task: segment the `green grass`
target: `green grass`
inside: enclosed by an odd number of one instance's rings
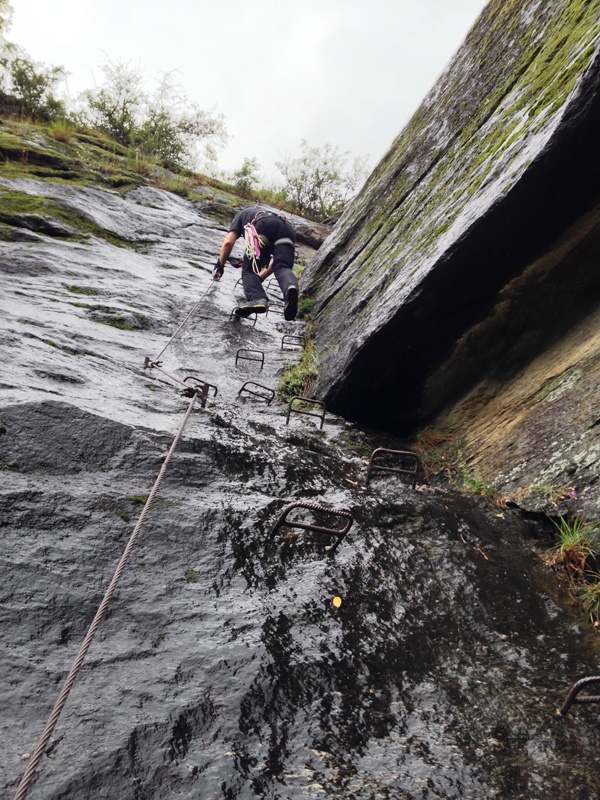
[[[92,321],[122,330],[132,331],[136,330],[148,330],[150,327],[150,321],[146,316],[138,312],[127,312],[120,309],[115,309],[108,306],[94,304],[84,306]]]
[[[582,578],[588,570],[590,560],[600,554],[600,540],[598,536],[599,523],[585,520],[575,517],[571,523],[561,515],[558,520],[550,519],[558,532],[558,542],[546,555],[545,559],[549,566],[563,568],[571,578],[577,577]]]
[[[451,434],[431,428],[425,428],[420,432],[414,445],[415,450],[419,457],[427,478],[443,477],[447,480],[451,479],[457,468],[458,461],[464,446],[464,440],[454,438]]]
[[[280,401],[286,403],[290,401],[293,396],[308,396],[312,384],[318,375],[318,360],[312,340],[308,339],[299,362],[292,366],[287,367],[282,370],[277,390],[277,396]]]
[[[79,350],[70,347],[66,345],[61,345],[54,341],[49,339],[41,339],[42,342],[69,355],[79,355],[81,354]]]
[[[298,303],[298,307],[297,314],[298,319],[310,319],[312,314],[313,308],[316,300],[312,297],[301,297]]]
[[[126,497],[129,501],[135,505],[145,505],[148,500],[148,496],[142,496],[130,495]]]
[[[141,314],[133,313],[133,322],[132,320],[120,315],[116,315],[108,318],[95,320],[96,322],[122,330],[132,331],[135,330],[148,330],[149,325],[145,317]]]
[[[68,292],[85,295],[94,296],[100,294],[98,290],[86,287],[83,287],[75,285],[66,286]]]
[[[162,162],[147,155],[141,156],[137,150],[120,144],[101,132],[75,126],[72,122],[56,121],[48,124],[14,116],[0,117],[0,160],[3,176],[8,179],[25,178],[83,186],[104,186],[125,191],[140,185],[155,186],[203,205],[205,214],[227,224],[242,205],[259,202],[293,211],[293,207],[287,200],[285,192],[276,192],[267,188],[242,196],[234,184],[183,168],[167,168]],[[0,227],[0,239],[8,239],[8,234]]]
[[[57,141],[68,143],[72,140],[76,132],[75,126],[65,120],[55,120],[49,124],[48,131],[51,137]]]
[[[22,227],[22,217],[27,216],[50,217],[75,230],[70,234],[66,233],[60,238],[79,240],[86,240],[88,236],[92,235],[105,240],[116,246],[136,248],[138,245],[113,232],[96,225],[86,218],[78,214],[75,210],[66,208],[46,197],[33,195],[16,190],[0,187],[0,223],[10,226]],[[4,175],[8,178],[14,176]]]
[[[550,518],[557,531],[558,541],[542,558],[548,566],[567,576],[572,593],[576,595],[594,626],[600,629],[600,575],[597,570],[600,553],[600,523],[576,517],[571,521],[560,515],[557,520]]]
[[[14,241],[15,237],[15,232],[13,227],[5,223],[0,222],[0,241]]]
[[[591,620],[596,627],[600,627],[600,574],[594,573],[591,581],[581,584],[579,590],[579,597],[584,609],[589,615]]]
[[[491,499],[495,499],[498,495],[498,491],[492,484],[488,482],[477,472],[469,473],[465,467],[461,467],[462,484],[461,491],[466,493],[479,495]]]

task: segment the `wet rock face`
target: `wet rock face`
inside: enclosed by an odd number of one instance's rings
[[[341,414],[408,435],[426,424],[439,425],[459,398],[468,398],[455,416],[442,422],[459,438],[469,438],[469,424],[492,427],[497,407],[480,399],[494,397],[527,366],[566,337],[599,306],[600,284],[595,264],[600,254],[598,242],[600,71],[598,4],[564,0],[544,2],[491,2],[444,74],[344,215],[310,267],[307,283],[319,321],[317,340],[323,358],[318,392]],[[515,464],[502,459],[502,446],[486,453],[486,441],[471,436],[469,456],[509,492],[529,483],[565,483],[565,460],[581,466],[597,444],[594,415],[580,419],[574,427],[526,413],[513,422],[517,438],[545,438],[545,472],[528,470],[526,458]],[[518,385],[513,393],[523,398],[518,408],[534,405],[544,383],[588,370],[589,360],[598,361],[597,347],[579,366],[564,362],[562,375],[546,372],[535,390]],[[588,386],[572,381],[568,399],[572,410],[592,404]],[[574,440],[579,448],[566,459],[559,454]],[[600,512],[597,490],[585,510]],[[476,413],[469,417],[471,393],[477,394]]]
[[[18,190],[50,195],[94,220],[95,234],[77,240],[31,231],[31,238],[0,243],[2,294],[0,449],[0,550],[4,567],[0,595],[2,633],[0,731],[2,796],[12,796],[190,401],[170,377],[198,376],[219,389],[193,412],[125,572],[76,682],[29,795],[33,798],[282,798],[536,798],[592,797],[597,785],[598,715],[596,707],[579,707],[565,720],[554,713],[574,680],[600,671],[597,641],[538,560],[548,534],[517,514],[422,486],[415,490],[381,474],[365,489],[365,461],[375,445],[400,446],[328,414],[322,431],[314,418],[293,415],[286,425],[286,408],[239,392],[246,380],[274,387],[280,368],[297,360],[299,352],[283,343],[284,334],[302,332],[302,323],[285,323],[275,308],[255,324],[229,320],[240,293],[232,268],[217,285],[210,282],[210,269],[224,231],[183,200],[149,188],[126,195],[25,181]],[[355,522],[335,554],[325,550],[331,538],[285,527],[272,541],[268,536],[281,509],[294,499],[351,511]],[[165,373],[143,367],[145,357],[159,355],[178,324],[202,295],[193,317],[161,357]],[[241,350],[261,350],[265,364],[237,358]],[[297,510],[298,518],[331,526],[332,520]]]
[[[279,414],[264,422],[259,431],[239,413],[195,416],[129,568],[71,696],[30,796],[42,798],[199,797],[541,797],[595,796],[598,737],[597,709],[581,707],[567,720],[555,712],[573,678],[598,670],[591,643],[565,616],[536,557],[534,534],[513,512],[498,513],[470,500],[403,488],[378,478],[368,492],[352,488],[345,478],[361,478],[357,461],[334,454],[332,438],[344,445],[339,429],[320,434],[308,423],[287,431]],[[15,784],[122,549],[170,438],[76,411],[65,402],[5,407],[6,441],[22,466],[3,472],[3,683],[6,688],[2,717],[5,788]],[[287,532],[271,542],[267,537],[278,509],[291,494],[351,509],[356,522],[333,558],[324,552],[325,539]],[[96,424],[106,451],[81,450],[75,437],[64,436],[67,422],[84,433]],[[343,598],[339,610],[332,605],[334,595]],[[38,452],[47,453],[42,470]]]

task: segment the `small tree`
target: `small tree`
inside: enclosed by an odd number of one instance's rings
[[[348,167],[349,152],[340,153],[338,147],[327,144],[320,148],[309,146],[305,139],[301,141],[301,156],[294,159],[289,157],[275,164],[285,178],[288,197],[299,214],[317,220],[322,220],[341,209],[366,176],[367,157],[355,157]]]
[[[110,63],[102,67],[107,81],[102,88],[85,92],[84,97],[88,107],[83,113],[83,118],[89,125],[107,133],[125,146],[131,146],[143,154],[156,157],[169,167],[194,166],[197,156],[196,148],[199,142],[210,143],[213,147],[224,143],[227,139],[223,117],[202,110],[190,102],[173,80],[172,72],[163,75],[154,94],[149,96],[144,88],[142,75],[138,70],[120,62],[116,64]]]
[[[190,102],[175,80],[171,71],[162,75],[154,95],[146,98],[145,117],[132,138],[134,143],[142,152],[157,157],[169,166],[195,166],[198,154],[197,147],[200,142],[204,145],[205,157],[210,158],[213,149],[226,143],[227,137],[223,116],[202,110],[195,104]]]
[[[6,42],[0,51],[0,93],[2,104],[17,114],[24,114],[45,121],[66,115],[63,103],[54,96],[55,87],[65,78],[64,67],[50,67],[32,62],[18,47]]]
[[[5,34],[11,26],[13,10],[9,0],[0,0],[0,108],[10,113],[24,114],[46,121],[65,114],[64,105],[54,96],[54,91],[59,83],[66,77],[64,67],[49,67],[32,61],[23,49],[5,39]]]
[[[66,115],[63,103],[54,96],[54,89],[65,77],[65,71],[63,67],[47,67],[37,64],[24,57],[18,57],[8,61],[7,66],[11,84],[10,92],[16,99],[21,112],[45,121]]]
[[[102,67],[105,77],[105,87],[84,91],[83,96],[88,108],[83,112],[83,122],[107,134],[123,145],[127,146],[136,127],[145,99],[142,76],[139,70],[134,69],[127,63],[119,62],[115,63],[109,62]]]
[[[234,184],[240,194],[247,196],[258,186],[260,178],[258,174],[259,166],[257,159],[255,157],[251,158],[245,158],[242,167],[233,173]]]

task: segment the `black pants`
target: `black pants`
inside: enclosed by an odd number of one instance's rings
[[[273,255],[274,274],[285,299],[288,289],[292,286],[298,288],[298,281],[293,272],[295,232],[289,223],[277,216],[267,216],[257,220],[255,227],[258,234],[266,239],[266,246],[262,248],[259,264],[260,269],[266,268]],[[250,301],[261,299],[268,299],[260,279],[253,270],[252,262],[244,255],[242,271],[242,282],[246,299]],[[276,243],[282,239],[287,241]]]

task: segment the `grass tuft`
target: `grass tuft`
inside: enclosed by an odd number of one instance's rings
[[[590,561],[600,553],[600,541],[598,537],[599,523],[584,520],[577,517],[570,523],[561,515],[558,520],[550,519],[558,532],[559,541],[546,555],[544,560],[551,568],[563,568],[571,579],[584,577],[589,570]]]
[[[310,319],[313,309],[315,303],[315,299],[311,297],[301,297],[298,303],[298,307],[297,314],[298,319]]]
[[[72,139],[76,132],[75,126],[65,120],[54,120],[49,127],[49,134],[54,140],[66,143],[69,143]]]
[[[469,473],[463,465],[461,471],[463,485],[460,490],[466,493],[479,495],[491,499],[497,498],[498,494],[498,490],[491,484],[484,479],[478,472]]]
[[[290,401],[293,396],[308,396],[310,391],[311,386],[318,375],[318,362],[313,341],[308,339],[299,362],[282,370],[277,391],[277,396],[280,401],[286,403]]]
[[[595,628],[600,629],[600,573],[598,572],[600,551],[600,523],[575,517],[571,523],[561,515],[558,520],[550,519],[558,532],[558,543],[544,555],[543,559],[547,565],[566,574],[572,591],[578,598]]]
[[[595,627],[600,627],[600,574],[593,573],[589,577],[592,579],[581,585],[579,589],[579,596],[585,611],[589,614],[590,619],[593,623]]]
[[[126,497],[132,504],[137,505],[145,505],[148,500],[148,496],[142,496],[130,495]]]

